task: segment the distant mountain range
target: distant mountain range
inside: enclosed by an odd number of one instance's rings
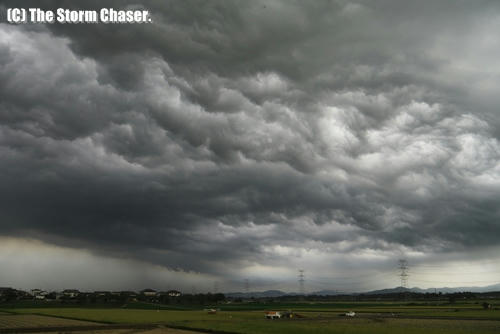
[[[500,283],[483,287],[457,287],[449,288],[451,287],[431,288],[423,289],[416,287],[409,289],[402,287],[398,287],[391,289],[373,290],[375,291],[364,292],[364,294],[382,294],[399,293],[407,291],[411,292],[422,293],[430,293],[439,292],[444,293],[467,292],[474,292],[479,293],[496,291],[500,291]]]
[[[365,294],[369,295],[380,294],[387,294],[407,292],[426,293],[430,293],[439,292],[444,293],[467,292],[474,292],[479,293],[496,291],[500,291],[500,283],[483,287],[457,287],[451,288],[447,287],[422,289],[417,287],[410,288],[398,287],[389,289],[385,289],[362,292],[354,292],[348,293],[335,290],[324,290],[307,293],[309,295],[321,295],[325,296],[342,295],[354,295]],[[236,298],[259,298],[288,296],[299,295],[299,293],[295,292],[288,293],[278,290],[266,290],[268,291],[254,292],[250,292],[246,293],[242,292],[237,292],[225,293],[226,296]]]

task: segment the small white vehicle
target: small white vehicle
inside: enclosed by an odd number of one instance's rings
[[[355,312],[351,311],[350,311],[346,313],[345,312],[345,316],[350,317],[354,317],[355,316]]]
[[[266,319],[272,319],[272,320],[276,319],[280,319],[282,317],[281,312],[275,311],[267,311],[269,312],[265,312],[265,315]]]

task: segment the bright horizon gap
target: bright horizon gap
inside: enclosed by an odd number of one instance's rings
[[[0,238],[0,266],[9,266],[8,259],[15,259],[20,270],[25,266],[37,266],[38,271],[35,277],[40,277],[40,283],[34,286],[9,284],[11,287],[23,290],[37,288],[43,288],[49,290],[62,290],[70,288],[76,288],[82,291],[117,290],[132,290],[137,291],[147,288],[153,288],[164,291],[172,289],[184,290],[187,294],[192,291],[194,285],[197,292],[213,292],[213,282],[217,282],[222,288],[226,284],[233,288],[225,288],[223,292],[242,292],[245,279],[241,280],[239,291],[238,284],[205,277],[201,274],[176,272],[160,266],[129,259],[111,258],[104,258],[88,251],[49,245],[34,239]],[[305,279],[306,293],[324,290],[335,290],[348,293],[394,288],[399,286],[399,273],[395,262],[394,268],[389,269],[385,272],[363,274],[359,270],[352,276],[327,277],[323,276],[311,277],[310,271],[305,270]],[[434,288],[452,288],[472,286],[477,287],[484,287],[500,283],[495,277],[499,272],[496,268],[491,271],[484,271],[484,259],[477,268],[483,268],[476,273],[484,279],[479,280],[449,280],[412,278],[417,273],[411,272],[409,280],[409,286],[425,289]],[[248,280],[251,287],[255,286],[251,291],[279,290],[290,293],[299,292],[298,281],[292,274],[291,278],[278,281],[272,278],[255,277]],[[97,283],[104,277],[112,276],[112,271],[117,271],[121,275],[130,275],[131,279],[128,285],[121,285],[122,289],[113,289],[113,285],[105,285],[101,286]],[[89,279],[84,272],[93,266],[108,267],[101,277],[97,275],[87,288],[83,282]],[[126,270],[132,265],[149,271],[146,281],[150,284],[141,285],[141,277],[135,269]],[[63,277],[73,277],[75,284],[61,283],[55,279],[54,273],[64,273]],[[392,279],[394,285],[374,283],[376,278]],[[72,260],[78,262],[78,266],[69,267],[67,272],[60,266]],[[441,267],[447,278],[454,265],[447,268]],[[475,266],[472,261],[466,274],[469,278]],[[185,280],[189,275],[191,283],[184,283],[184,288],[177,282]],[[51,258],[57,258],[61,260],[51,264]],[[430,268],[424,264],[414,268]],[[487,280],[483,276],[490,274],[491,279]],[[49,266],[49,274],[43,274],[47,271],[45,266]],[[16,277],[19,273],[12,272],[12,277]],[[149,276],[157,275],[157,279],[153,279]],[[455,269],[454,274],[461,273]],[[434,275],[440,275],[438,270]],[[11,256],[16,253],[16,257]],[[53,268],[59,266],[57,270]]]

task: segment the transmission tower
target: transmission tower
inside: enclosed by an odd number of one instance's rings
[[[305,280],[305,270],[301,269],[299,269],[298,282],[299,282],[300,292],[301,295],[305,295],[305,286],[304,288]]]
[[[246,278],[244,284],[245,292],[248,293],[249,293],[250,285],[248,278],[247,280]]]
[[[408,276],[409,278],[408,269],[409,271],[408,263],[406,259],[400,259],[399,262],[399,266],[398,268],[400,272],[399,275],[401,282],[401,286],[405,288],[408,288]]]

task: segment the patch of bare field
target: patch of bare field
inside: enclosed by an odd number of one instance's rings
[[[13,328],[21,328],[44,327],[58,327],[81,326],[85,326],[97,324],[92,322],[86,321],[75,320],[36,315],[23,315],[1,314],[0,317],[0,329]]]
[[[68,319],[47,316],[35,315],[14,315],[7,313],[0,313],[0,333],[12,333],[16,332],[23,333],[52,334],[56,333],[61,334],[69,333],[74,334],[200,334],[198,332],[161,327],[155,328],[141,328],[137,326],[130,326],[130,328],[108,329],[102,327],[108,326],[102,324],[88,321]]]
[[[62,331],[57,334],[200,334],[200,332],[196,332],[192,331],[182,330],[167,328],[143,329],[137,329],[131,328],[133,329],[125,329],[103,330],[76,331]],[[41,331],[32,334],[54,334],[54,332],[45,332]]]

